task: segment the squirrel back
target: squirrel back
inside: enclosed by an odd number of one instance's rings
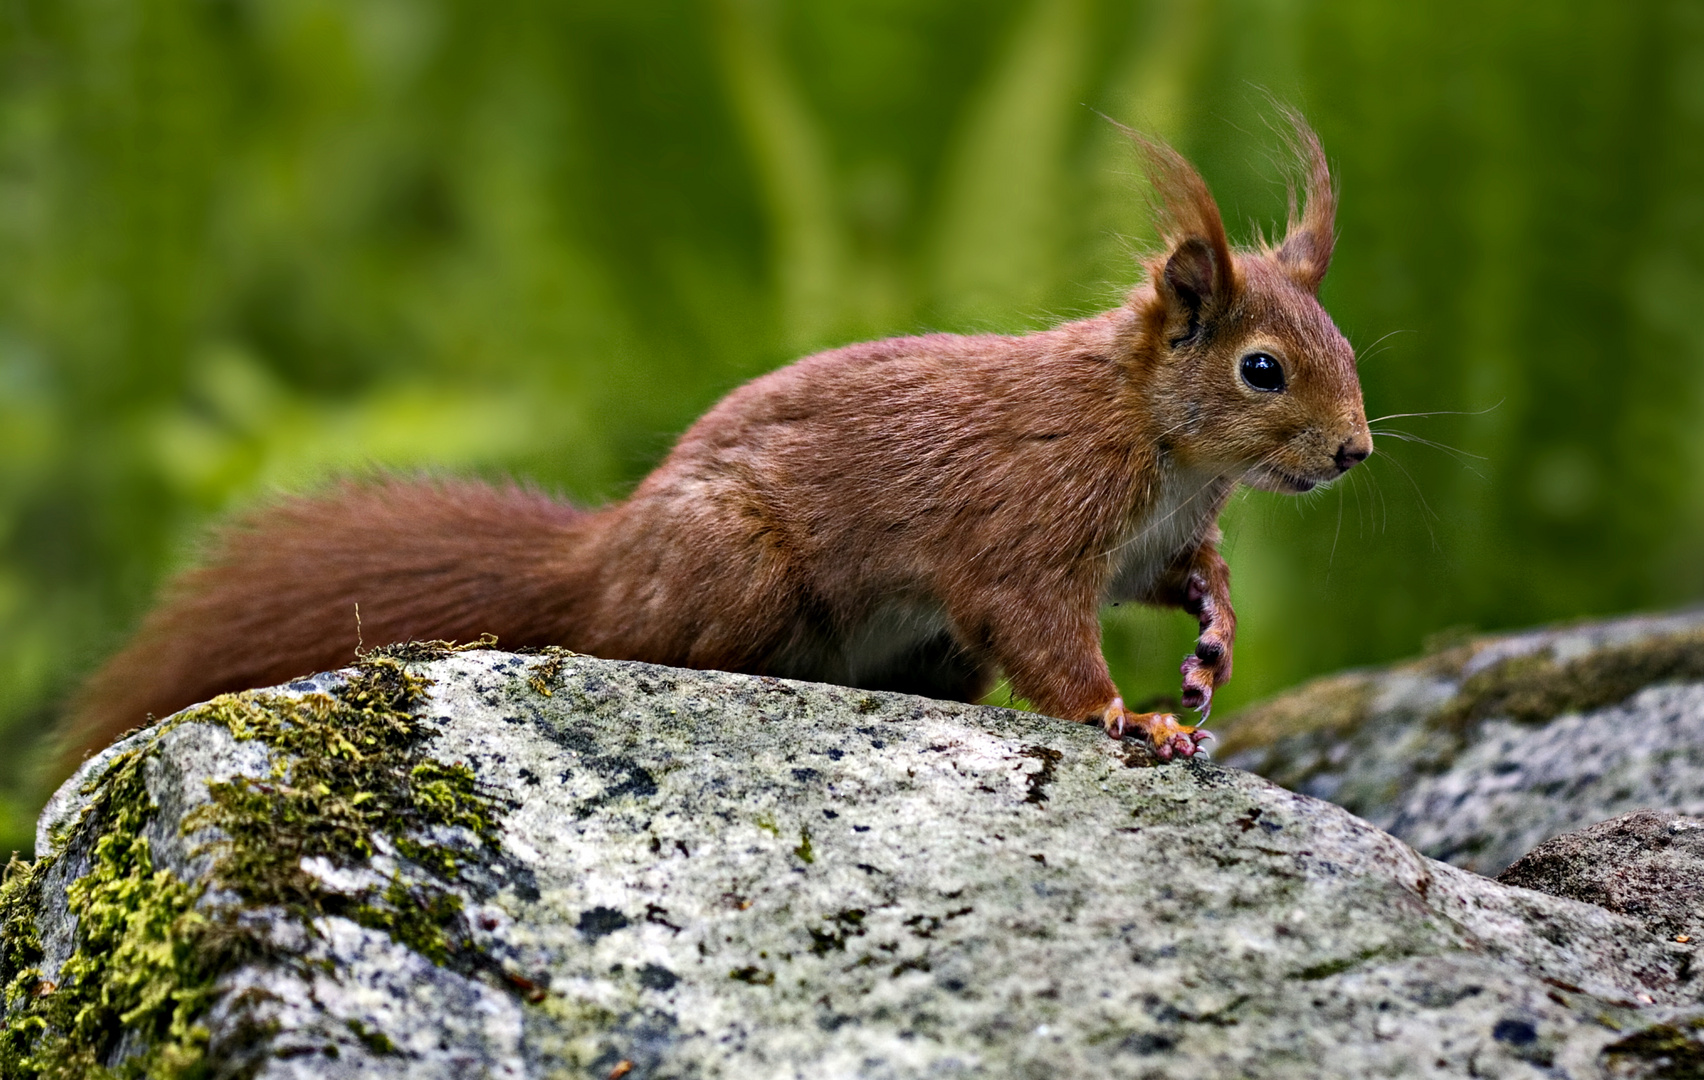
[[[1308,197],[1280,246],[1233,251],[1202,178],[1170,148],[1136,137],[1156,189],[1162,250],[1145,262],[1146,277],[1115,310],[1027,336],[930,335],[861,343],[807,357],[735,390],[690,428],[628,500],[590,513],[516,487],[395,479],[341,483],[322,495],[289,499],[224,528],[205,564],[178,579],[126,649],[94,676],[78,703],[67,743],[92,750],[123,730],[227,690],[267,685],[351,662],[358,645],[495,635],[503,646],[556,645],[605,658],[750,672],[976,700],[1002,671],[1040,711],[1144,735],[1162,756],[1192,753],[1205,732],[1124,708],[1101,655],[1097,605],[1114,598],[1183,608],[1202,622],[1197,652],[1184,661],[1184,703],[1204,712],[1229,673],[1235,622],[1215,519],[1239,482],[1296,494],[1339,476],[1372,451],[1351,350],[1315,298],[1331,254],[1335,195],[1317,138],[1293,115]]]

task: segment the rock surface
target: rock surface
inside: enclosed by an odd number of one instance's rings
[[[1258,773],[1294,790],[1336,802],[1436,858],[1492,876],[1549,838],[1640,808],[1704,816],[1704,613],[1620,619],[1463,642],[1410,663],[1330,676],[1230,717],[1221,732],[1220,761]]]
[[[1704,941],[1704,819],[1654,811],[1638,811],[1549,840],[1511,865],[1498,878],[1504,883],[1580,900],[1632,917],[1655,933],[1687,941]]]
[[[259,1077],[1081,1077],[1659,1076],[1688,1054],[1703,1061],[1704,983],[1693,948],[1601,907],[1499,884],[1427,858],[1339,808],[1207,761],[1158,766],[1093,730],[1041,717],[879,693],[574,657],[463,651],[408,662],[423,691],[381,664],[191,710],[108,750],[65,786],[44,815],[37,863],[11,870],[0,910],[8,1045],[16,1060],[155,1061]],[[129,1012],[57,1009],[99,977]],[[379,794],[345,798],[352,775]]]

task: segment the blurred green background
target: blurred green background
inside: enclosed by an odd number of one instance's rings
[[[40,791],[38,738],[78,679],[123,637],[210,519],[273,493],[372,465],[529,477],[587,504],[622,496],[679,432],[730,387],[807,351],[867,337],[933,330],[1022,332],[1113,305],[1134,280],[1131,250],[1149,241],[1134,155],[1096,110],[1168,137],[1201,166],[1240,239],[1283,216],[1282,172],[1262,88],[1304,110],[1321,133],[1342,187],[1341,241],[1323,299],[1359,347],[1369,414],[1461,411],[1380,424],[1450,445],[1472,458],[1385,437],[1374,460],[1328,492],[1298,500],[1255,493],[1235,501],[1226,521],[1243,633],[1222,711],[1321,671],[1415,653],[1428,634],[1694,602],[1704,585],[1704,8],[1697,3],[1510,4],[1124,0],[839,0],[829,3],[398,0],[5,0],[0,5],[0,741],[0,847],[26,847]],[[1129,698],[1171,692],[1192,628],[1183,614],[1110,612],[1107,651]]]

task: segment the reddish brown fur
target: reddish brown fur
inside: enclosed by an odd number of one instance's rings
[[[1352,353],[1313,296],[1330,255],[1334,196],[1318,140],[1296,120],[1308,183],[1307,206],[1277,250],[1232,251],[1201,177],[1171,149],[1139,138],[1158,195],[1164,250],[1147,263],[1147,278],[1119,309],[1027,337],[929,335],[859,344],[808,357],[736,390],[696,423],[628,501],[587,513],[518,488],[395,479],[347,483],[259,511],[222,532],[210,561],[177,581],[131,643],[89,682],[68,739],[86,751],[125,729],[223,691],[266,685],[352,661],[360,634],[368,646],[411,639],[471,639],[489,631],[506,647],[554,644],[597,656],[792,676],[974,700],[1004,670],[1017,692],[1051,715],[1141,728],[1165,748],[1193,752],[1186,728],[1126,714],[1101,654],[1097,607],[1110,596],[1183,607],[1201,616],[1202,641],[1184,669],[1186,702],[1204,709],[1228,674],[1235,623],[1214,520],[1238,481],[1294,492],[1333,478],[1371,450]],[[1284,393],[1257,393],[1238,376],[1240,358],[1257,348],[1279,359],[1289,380]]]

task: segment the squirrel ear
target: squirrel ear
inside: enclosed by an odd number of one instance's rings
[[[1188,314],[1192,333],[1195,326],[1201,321],[1203,310],[1211,308],[1216,298],[1222,299],[1218,261],[1211,245],[1200,237],[1190,237],[1177,246],[1168,257],[1164,266],[1163,279]]]
[[[1306,198],[1299,215],[1293,186],[1291,191],[1286,237],[1276,250],[1276,259],[1298,285],[1316,293],[1328,269],[1333,250],[1336,195],[1325,156],[1318,138],[1297,111],[1286,108],[1281,111],[1291,127],[1289,142],[1304,175]]]

